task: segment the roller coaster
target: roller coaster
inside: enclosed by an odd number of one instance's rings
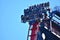
[[[50,3],[48,2],[44,3],[43,3],[31,6],[29,8],[25,9],[24,10],[24,15],[21,15],[21,22],[24,23],[28,22],[29,23],[29,27],[28,31],[27,40],[60,40],[60,11],[58,10],[53,10],[55,11],[51,10],[52,9],[48,6],[50,6]],[[43,33],[45,36],[46,37],[42,37]]]

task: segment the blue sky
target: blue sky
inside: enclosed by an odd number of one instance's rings
[[[58,6],[60,4],[60,0],[0,0],[0,40],[26,40],[27,38],[28,27],[28,23],[21,23],[21,18],[19,17],[23,14],[23,10],[27,8],[32,5],[39,4],[44,2],[44,3],[49,1],[50,3],[50,7],[53,9],[54,6]]]

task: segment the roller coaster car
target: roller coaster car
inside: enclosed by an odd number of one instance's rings
[[[47,9],[43,9],[49,7],[49,2],[45,3],[43,3],[39,5],[30,6],[29,8],[25,9],[24,10],[24,15],[21,15],[21,19],[23,23],[24,23],[35,20],[42,18],[43,18],[43,17],[42,13],[46,13],[47,11]]]
[[[58,35],[60,36],[60,25],[59,25],[53,21],[52,22],[52,26],[53,30],[52,28],[53,32],[54,32]]]
[[[55,14],[60,17],[60,12],[58,11],[53,11],[54,13]]]

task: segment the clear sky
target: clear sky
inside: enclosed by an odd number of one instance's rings
[[[21,23],[21,18],[19,17],[23,14],[23,10],[27,8],[32,5],[39,4],[44,2],[44,3],[49,1],[50,2],[50,6],[52,9],[55,5],[56,6],[60,5],[60,0],[0,0],[0,40],[26,40],[27,38],[28,27],[28,23],[23,24],[25,23]]]

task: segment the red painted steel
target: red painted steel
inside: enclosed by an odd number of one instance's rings
[[[39,30],[39,25],[38,27],[39,23],[40,22],[35,22],[33,25],[32,29],[31,32],[32,30],[31,35],[31,40],[37,40],[37,33]]]

